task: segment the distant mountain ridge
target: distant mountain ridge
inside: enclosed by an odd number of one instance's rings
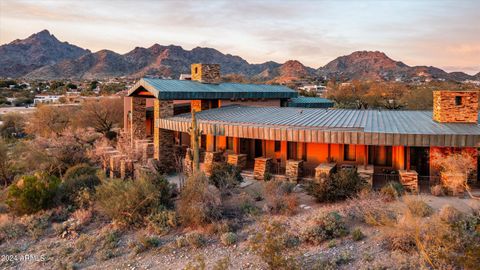
[[[410,80],[416,77],[459,81],[472,80],[480,80],[480,72],[473,76],[460,72],[448,73],[438,68],[423,66],[417,66],[411,67],[401,62],[393,60],[382,52],[360,51],[344,56],[338,57],[323,67],[316,69],[305,66],[297,60],[290,60],[282,64],[272,61],[259,64],[250,64],[241,57],[223,53],[215,49],[198,47],[191,50],[186,50],[179,46],[172,45],[166,46],[155,44],[148,48],[137,47],[125,54],[121,54],[108,50],[102,50],[94,53],[66,42],[61,42],[47,31],[43,30],[23,40],[16,40],[8,44],[0,46],[0,77],[22,77],[30,79],[101,79],[124,76],[134,78],[148,76],[178,78],[181,73],[190,73],[190,64],[199,62],[220,64],[222,75],[237,74],[260,81],[275,83],[286,83],[303,78],[315,76],[322,76],[346,81],[355,79],[368,80]]]

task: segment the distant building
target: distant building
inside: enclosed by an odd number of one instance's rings
[[[191,74],[180,74],[180,75],[179,79],[182,80],[190,80],[192,79]]]
[[[64,96],[60,95],[36,95],[34,99],[34,105],[41,104],[45,104],[58,103],[60,102],[60,98]]]
[[[303,85],[298,88],[299,90],[304,91],[308,93],[313,93],[319,96],[323,96],[326,92],[327,91],[325,86],[319,85]]]

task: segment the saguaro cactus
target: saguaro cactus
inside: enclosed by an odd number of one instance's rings
[[[193,108],[191,112],[192,114],[192,121],[190,130],[191,142],[191,147],[193,151],[193,172],[198,172],[200,169],[200,163],[199,142],[201,134],[201,132],[198,128],[196,118],[196,112]]]

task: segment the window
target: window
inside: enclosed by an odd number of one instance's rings
[[[288,142],[287,145],[287,159],[291,159],[296,160],[297,158],[297,143],[295,142]]]
[[[455,96],[455,105],[457,106],[461,106],[462,104],[462,96]]]
[[[227,137],[227,143],[226,148],[229,150],[234,150],[234,138],[232,137]]]
[[[281,142],[279,141],[275,141],[274,151],[276,152],[280,152],[281,150]]]
[[[370,147],[369,148],[369,164],[372,164],[378,166],[391,167],[392,165],[392,147],[390,146],[372,146]]]
[[[353,145],[344,145],[344,160],[347,161],[355,161],[356,159],[356,147]]]
[[[194,72],[196,74],[198,74],[198,67],[195,67]]]

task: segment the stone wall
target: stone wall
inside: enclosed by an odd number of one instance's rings
[[[146,119],[146,98],[132,97],[131,100],[131,105],[132,109],[131,114],[131,134],[132,142],[138,139],[146,139],[146,127],[145,123]]]
[[[289,181],[298,181],[303,175],[303,167],[304,161],[302,160],[287,160],[286,165],[286,176]]]
[[[267,158],[259,157],[260,158],[255,158],[254,171],[254,179],[259,180],[265,180],[265,176],[268,172],[269,173],[272,163],[272,159],[271,158]]]
[[[208,151],[206,152],[205,153],[204,163],[205,173],[208,176],[212,175],[211,174],[213,165],[216,163],[220,162],[222,157],[222,152],[212,152]]]
[[[201,82],[206,83],[220,83],[221,78],[220,73],[220,65],[218,64],[204,64],[198,63],[196,64],[192,64],[191,67],[191,78],[192,80]]]
[[[477,123],[478,119],[478,91],[433,91],[433,119],[438,122],[447,123]],[[457,97],[461,102],[460,106],[456,104]]]
[[[174,106],[172,100],[155,100],[154,105],[154,153],[153,157],[159,161],[163,165],[161,166],[173,171],[174,165],[174,151],[173,147],[174,141],[174,132],[170,130],[162,129],[158,128],[157,120],[159,119],[171,117],[174,115]]]
[[[369,165],[365,168],[364,166],[359,166],[357,170],[357,174],[358,173],[360,178],[362,179],[367,183],[369,187],[373,187],[373,181],[374,167],[373,165]]]
[[[247,155],[245,154],[229,154],[227,159],[227,163],[228,163],[235,166],[241,170],[245,169],[247,164]]]
[[[416,171],[412,170],[406,171],[408,170],[399,170],[400,180],[400,182],[404,187],[407,191],[410,191],[414,193],[418,193],[419,189],[418,180],[418,174]]]
[[[322,163],[315,168],[315,181],[319,182],[325,179],[330,176],[330,175],[334,170],[336,166],[336,163]]]

